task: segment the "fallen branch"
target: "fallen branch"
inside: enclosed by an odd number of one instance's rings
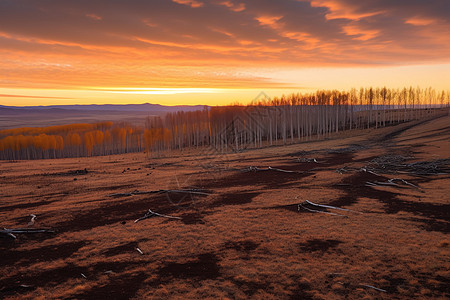
[[[398,181],[404,184],[417,189],[421,189],[420,187],[413,184],[403,179],[397,178],[392,178],[394,179],[390,179],[386,182],[375,181],[373,182],[366,182],[366,185],[369,186],[391,186],[400,188],[404,188],[404,186],[398,184],[393,181]]]
[[[346,167],[342,167],[344,168],[339,168],[334,171],[337,173],[342,174],[350,172],[350,170]]]
[[[347,219],[347,216],[335,213],[324,211],[310,209],[306,207],[302,204],[300,204],[302,203],[298,204],[298,210],[299,212],[301,207],[302,208],[308,211],[317,213],[321,213],[337,216],[346,217]]]
[[[440,159],[432,161],[420,161],[407,164],[403,163],[407,160],[413,157],[391,156],[387,155],[389,156],[380,157],[373,160],[368,164],[373,169],[378,171],[382,173],[399,173],[412,175],[416,176],[439,175],[443,175],[450,174],[450,159]]]
[[[177,217],[161,214],[154,212],[150,209],[149,209],[147,213],[142,217],[134,221],[134,223],[136,223],[145,219],[147,219],[156,216],[167,218],[176,219],[182,219],[181,217]]]
[[[127,193],[117,193],[106,195],[109,197],[121,197],[137,195],[148,194],[154,194],[173,193],[184,193],[202,195],[211,195],[211,193],[208,193],[204,191],[206,190],[197,189],[177,190],[166,190],[160,189],[162,190],[142,191],[137,190]]]
[[[366,182],[366,186],[372,186],[376,187],[381,186],[387,186],[402,187],[397,184],[390,182],[383,182],[375,181],[373,182]]]
[[[246,172],[250,172],[267,171],[274,171],[288,173],[294,173],[303,174],[304,172],[297,171],[285,170],[277,168],[273,168],[269,166],[268,168],[260,168],[252,166],[247,168],[241,171]]]
[[[16,234],[25,234],[44,233],[54,233],[54,231],[50,229],[31,229],[27,228],[9,229],[5,228],[2,230],[0,230],[0,234],[3,234],[11,237],[15,239],[16,239],[15,233]]]
[[[359,285],[365,287],[369,288],[382,292],[387,293],[387,291],[383,289],[372,286],[372,285],[361,284]]]
[[[202,191],[202,190],[193,189],[191,190],[164,190],[165,193],[185,193],[201,195],[211,195],[211,193],[203,192]]]
[[[316,204],[311,202],[307,200],[305,200],[305,202],[313,206],[316,206],[325,208],[341,210],[346,211],[358,213],[362,214],[362,212],[360,212],[348,209],[342,208],[326,205]]]
[[[390,179],[387,181],[393,183],[395,181],[400,181],[407,185],[408,185],[415,188],[420,189],[420,187],[408,182],[408,181],[405,180],[400,178],[392,178],[394,179]]]
[[[30,226],[34,225],[35,221],[35,220],[37,216],[33,214],[30,214],[31,218],[30,222],[27,224]]]
[[[292,173],[297,173],[299,172],[289,170],[285,170],[277,168],[273,168],[269,166],[268,169],[269,170],[277,171],[277,172]]]
[[[297,158],[297,161],[300,162],[311,163],[315,163],[319,164],[322,162],[318,162],[315,158]]]
[[[343,166],[345,167],[335,169],[335,172],[341,174],[345,174],[351,172],[359,171],[370,172],[373,174],[374,174],[373,172],[369,171],[365,168],[358,168],[347,166]],[[377,175],[376,173],[375,175]]]
[[[360,170],[364,172],[366,172],[376,176],[382,176],[366,168],[361,168]]]
[[[331,215],[344,217],[348,217],[348,216],[326,211],[326,209],[332,209],[346,211],[363,214],[360,212],[355,211],[348,209],[342,208],[326,205],[317,204],[312,202],[308,200],[305,200],[305,202],[298,204],[298,212],[302,209],[312,212],[322,213]],[[315,208],[320,208],[318,209],[314,209],[306,207],[306,204]],[[325,211],[323,210],[319,210],[321,209],[325,209]]]

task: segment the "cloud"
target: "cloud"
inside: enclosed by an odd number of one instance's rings
[[[281,18],[282,20],[283,16],[274,16],[265,15],[254,18],[262,25],[266,25],[270,27],[275,29],[280,27],[281,26],[277,23]]]
[[[450,58],[450,2],[439,0],[400,0],[396,1],[380,0],[193,0],[130,0],[126,1],[84,0],[73,1],[65,0],[28,1],[24,0],[2,0],[0,4],[0,82],[6,82],[14,75],[15,80],[28,80],[42,83],[66,80],[67,85],[87,84],[83,77],[95,76],[95,80],[103,82],[120,82],[119,75],[128,80],[141,83],[156,82],[163,83],[163,78],[151,81],[145,76],[166,76],[167,82],[174,83],[181,79],[175,76],[194,78],[198,83],[203,80],[231,82],[213,75],[196,77],[195,71],[209,69],[273,67],[350,66],[404,65],[437,62],[448,62]],[[37,65],[39,61],[51,62],[56,65]],[[172,76],[163,69],[171,70],[176,75]]]
[[[194,0],[171,0],[174,2],[180,4],[187,5],[193,8],[203,7],[201,6],[205,5],[201,2]]]
[[[379,36],[380,32],[379,30],[369,30],[363,29],[355,25],[347,25],[343,27],[343,29],[346,35],[352,36],[353,39],[357,40],[366,41],[374,38],[378,36]]]
[[[429,19],[417,17],[413,17],[409,19],[404,23],[418,26],[423,26],[430,25],[436,23],[436,20],[432,19]]]
[[[87,15],[86,13],[86,17],[90,18],[94,20],[98,21],[102,20],[102,17],[98,15],[94,14],[92,14],[88,13]]]
[[[246,9],[245,3],[241,2],[225,1],[218,1],[220,2],[216,2],[220,5],[226,6],[226,7],[235,12],[240,12]]]
[[[327,20],[340,19],[359,20],[365,18],[374,16],[383,13],[383,10],[375,11],[360,11],[360,7],[356,6],[351,3],[347,3],[343,1],[323,0],[311,0],[311,6],[316,7],[327,7],[328,11],[325,16]]]

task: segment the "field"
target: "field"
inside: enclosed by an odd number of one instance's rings
[[[8,129],[20,127],[36,127],[51,126],[64,125],[76,123],[92,123],[102,121],[115,120],[121,122],[127,122],[136,125],[144,125],[146,117],[153,115],[146,111],[142,112],[136,111],[129,112],[117,111],[97,112],[99,111],[85,111],[61,110],[57,111],[47,110],[8,110],[0,108],[0,129]],[[155,111],[155,115],[162,114]]]
[[[350,130],[334,135],[328,139],[222,155],[210,149],[185,150],[154,157],[141,153],[93,157],[27,161],[2,161],[0,165],[0,226],[6,228],[51,228],[53,233],[17,233],[15,239],[5,234],[0,236],[0,299],[39,298],[116,299],[175,298],[356,299],[379,299],[450,298],[449,184],[450,140],[450,116],[427,120],[415,121],[380,129]],[[175,218],[156,216],[135,222],[149,210]],[[343,210],[309,205],[306,201],[347,209]],[[37,215],[34,224],[30,224],[31,214]]]

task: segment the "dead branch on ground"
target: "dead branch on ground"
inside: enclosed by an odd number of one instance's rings
[[[314,158],[297,158],[296,161],[302,163],[315,163],[320,164],[323,162],[319,162]]]
[[[450,159],[437,159],[439,160],[429,161],[421,161],[408,164],[406,166],[410,171],[419,175],[439,175],[450,174]]]
[[[174,193],[183,193],[201,195],[210,195],[212,194],[208,191],[200,189],[196,189],[176,190],[168,190],[160,189],[162,190],[142,191],[137,190],[127,193],[117,193],[106,195],[109,197],[121,197],[137,195],[149,194],[153,194]]]
[[[402,182],[402,183],[418,189],[420,189],[420,187],[413,184],[403,179],[399,178],[392,178],[394,179],[390,179],[387,181],[395,184],[394,181],[398,181]]]
[[[376,181],[372,182],[366,182],[366,185],[369,186],[391,186],[401,188],[405,188],[405,185],[418,189],[422,189],[420,187],[413,184],[403,179],[399,178],[392,178],[394,179],[390,179],[385,182]],[[403,184],[403,185],[395,183],[395,182],[399,182]]]
[[[316,210],[305,207],[303,203],[299,203],[301,204],[298,204],[298,211],[301,211],[299,210],[304,209],[311,212],[318,213],[322,213],[331,215],[344,217],[347,218],[347,216],[339,214],[326,211]]]
[[[298,212],[302,209],[304,209],[311,212],[323,213],[336,216],[347,217],[347,216],[327,211],[327,209],[332,209],[346,211],[363,214],[360,212],[348,209],[336,207],[335,206],[323,205],[314,203],[308,200],[306,200],[302,203],[298,204]],[[308,205],[314,208],[308,208],[307,205]]]
[[[441,159],[429,161],[420,161],[407,164],[403,163],[408,159],[412,159],[409,157],[405,157],[398,155],[387,155],[372,160],[366,167],[366,168],[376,172],[390,174],[400,173],[404,174],[408,174],[417,176],[438,175],[443,175],[450,174],[450,159]]]
[[[303,174],[306,172],[296,171],[286,170],[277,168],[273,168],[269,166],[268,168],[261,168],[253,166],[241,170],[243,171],[241,172],[251,172],[268,171],[274,171],[286,173],[294,173]]]
[[[335,172],[340,174],[344,174],[349,172],[352,170],[348,169],[345,165],[345,167],[336,169]]]
[[[54,231],[50,229],[35,229],[25,228],[9,229],[5,228],[2,230],[0,230],[0,234],[6,235],[16,239],[16,238],[15,234],[25,234],[44,233],[54,233]]]
[[[179,217],[171,216],[157,213],[152,211],[150,208],[147,213],[142,217],[134,221],[134,223],[136,223],[145,219],[147,219],[156,216],[167,218],[175,219],[179,219],[181,220],[183,218]]]
[[[376,176],[380,176],[381,178],[381,175],[371,170],[364,167],[360,169],[360,171],[369,173]]]
[[[341,210],[346,211],[358,213],[359,213],[363,214],[360,212],[348,209],[336,207],[334,206],[324,205],[313,203],[307,200],[305,200],[305,202],[311,205],[325,208]]]
[[[387,293],[387,291],[383,289],[375,287],[371,285],[364,284],[360,284],[360,286],[366,287],[369,288],[382,292]]]
[[[360,169],[352,167],[346,166],[342,167],[344,168],[337,168],[335,171],[336,173],[343,174],[360,170]]]
[[[35,221],[35,220],[37,216],[33,214],[30,214],[31,218],[30,223],[29,221],[28,226],[30,226],[34,225]]]

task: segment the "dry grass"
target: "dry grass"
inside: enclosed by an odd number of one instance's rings
[[[151,159],[142,154],[131,154],[103,157],[11,162],[3,161],[0,165],[1,226],[8,228],[26,227],[32,213],[38,215],[34,227],[49,227],[57,230],[55,234],[18,235],[16,241],[7,236],[0,239],[2,263],[0,274],[0,294],[2,298],[80,298],[85,299],[114,298],[258,298],[277,299],[450,298],[449,203],[449,175],[413,176],[409,174],[395,174],[422,188],[368,187],[366,181],[388,179],[395,175],[383,174],[375,175],[357,170],[377,157],[395,154],[409,157],[409,162],[450,158],[449,116],[399,131],[400,126],[378,130],[345,132],[334,139],[225,155],[203,155],[201,151],[188,151]],[[135,195],[128,197],[114,198],[106,196],[112,193],[182,188],[210,189],[212,196],[178,194]],[[316,203],[339,206],[364,213],[338,211],[347,218],[297,210],[297,204],[306,199]],[[134,224],[148,209],[183,218],[176,220],[155,217]],[[249,166],[269,167],[298,171],[294,174],[272,171],[240,172]],[[297,158],[315,158],[320,163],[302,162]],[[352,171],[340,175],[334,170],[344,167]],[[363,285],[369,285],[387,291],[383,292]],[[86,169],[88,173],[74,171]]]

